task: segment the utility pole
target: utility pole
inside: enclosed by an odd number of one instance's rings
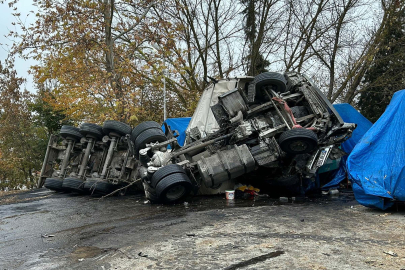
[[[165,66],[163,73],[163,80],[164,84],[163,91],[164,109],[164,120],[165,122],[167,118],[166,103],[166,68]],[[165,60],[164,62],[164,67],[165,65]]]

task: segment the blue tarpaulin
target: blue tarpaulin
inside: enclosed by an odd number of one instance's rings
[[[344,122],[349,123],[353,123],[357,124],[357,128],[353,131],[352,136],[341,145],[342,149],[347,153],[350,154],[355,146],[360,140],[363,136],[371,127],[372,123],[359,112],[349,104],[344,103],[342,104],[337,104],[333,105],[339,114],[342,118]]]
[[[182,118],[170,118],[165,121],[167,123],[171,130],[177,130],[179,135],[177,138],[177,140],[180,146],[183,146],[185,141],[186,136],[186,132],[185,132],[191,119],[191,117],[184,117]],[[165,131],[165,128],[163,124],[162,127],[163,131]]]
[[[361,204],[370,207],[376,207],[384,210],[392,206],[394,200],[405,201],[405,89],[395,93],[389,105],[384,113],[379,119],[364,135],[348,157],[347,164],[349,179],[352,181],[354,194],[357,201]]]
[[[363,136],[371,127],[372,123],[354,108],[350,104],[344,103],[342,104],[337,104],[333,105],[339,114],[342,118],[344,122],[351,123],[356,123],[357,125],[356,129],[353,131],[352,136],[341,145],[342,150],[349,154],[350,154],[355,146],[360,140]],[[340,183],[346,178],[346,172],[347,170],[346,165],[347,155],[341,158],[338,170],[330,182],[323,186],[323,189],[326,189],[338,187]]]

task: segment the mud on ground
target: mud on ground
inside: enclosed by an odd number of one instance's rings
[[[350,192],[342,193],[337,197],[325,197],[298,202],[283,203],[266,197],[255,201],[227,201],[221,196],[195,198],[187,204],[169,206],[145,204],[143,196],[112,197],[101,200],[87,196],[49,192],[46,188],[12,195],[14,201],[1,203],[6,196],[0,197],[0,264],[0,269],[397,269],[405,269],[405,210],[383,212],[358,205]]]

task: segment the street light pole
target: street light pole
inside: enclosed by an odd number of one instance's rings
[[[166,103],[166,66],[163,72],[163,79],[164,85],[163,92],[164,108],[164,120],[165,122],[167,118]]]

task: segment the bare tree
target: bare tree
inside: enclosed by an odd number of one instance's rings
[[[237,19],[241,7],[228,1],[218,0],[203,1],[199,0],[172,0],[156,5],[153,9],[152,16],[159,18],[162,23],[155,27],[150,25],[149,30],[156,38],[150,41],[160,45],[161,50],[158,55],[150,55],[159,58],[161,63],[165,62],[165,68],[171,69],[171,76],[167,90],[179,93],[180,99],[184,101],[184,105],[190,113],[195,106],[199,95],[207,85],[207,77],[220,77],[229,76],[231,72],[238,68],[235,63],[240,62],[237,42],[242,28]],[[156,61],[156,58],[150,60]]]

